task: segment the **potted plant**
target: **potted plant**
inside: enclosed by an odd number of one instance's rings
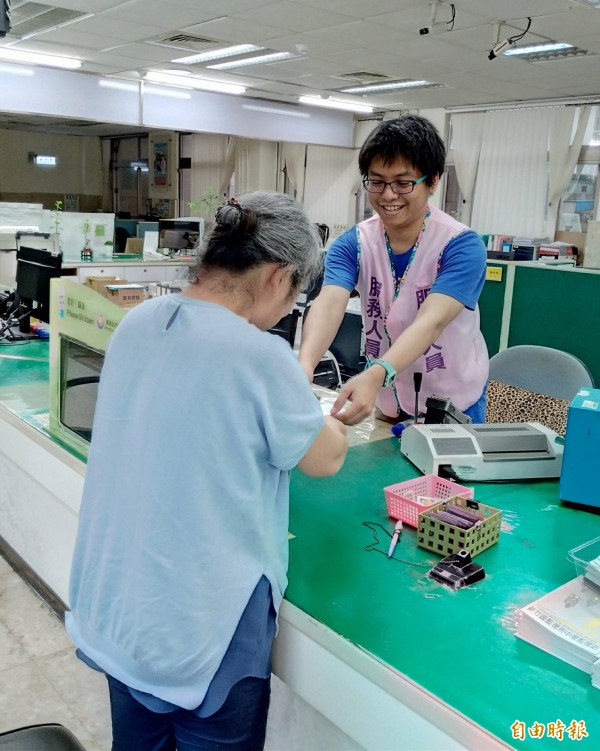
[[[91,240],[90,236],[92,227],[90,222],[88,218],[86,218],[81,226],[84,237],[83,247],[81,251],[81,261],[93,261],[93,253],[91,245]]]
[[[204,219],[205,227],[206,232],[210,231],[214,223],[214,216],[217,209],[222,203],[221,196],[217,193],[213,187],[209,187],[200,198],[188,202],[187,205],[191,211]]]
[[[54,204],[54,208],[52,212],[52,226],[53,232],[57,237],[59,249],[62,250],[62,242],[60,236],[61,221],[60,217],[60,213],[63,209],[63,200],[56,200]]]

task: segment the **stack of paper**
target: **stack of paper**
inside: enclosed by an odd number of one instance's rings
[[[593,686],[600,687],[600,641],[600,592],[586,581],[583,576],[579,576],[519,610],[517,636],[574,666],[591,674]]]
[[[585,578],[590,581],[597,586],[600,587],[600,556],[588,562],[586,568],[585,574]]]

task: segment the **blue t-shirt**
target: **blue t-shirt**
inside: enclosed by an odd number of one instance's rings
[[[473,230],[467,230],[448,242],[441,256],[439,271],[430,292],[444,294],[457,300],[470,310],[475,309],[485,281],[487,253],[484,243]],[[329,248],[325,260],[325,268],[323,286],[330,285],[340,286],[351,292],[357,284],[359,272],[358,261],[358,243],[355,225],[337,238]],[[484,423],[487,404],[485,387],[480,398],[464,412],[476,423]],[[411,256],[411,249],[401,254],[392,253],[396,278],[401,280]]]
[[[92,661],[127,687],[189,710],[200,706],[229,648],[245,609],[263,576],[268,582],[274,610],[278,610],[287,581],[289,470],[297,464],[323,427],[324,417],[304,373],[288,344],[221,306],[177,294],[149,300],[127,314],[111,339],[101,376],[77,538],[73,557],[66,627],[77,647]],[[263,632],[268,628],[268,614],[262,605],[258,614]]]
[[[441,257],[439,272],[431,289],[431,293],[441,293],[456,299],[471,311],[475,308],[485,281],[487,253],[482,240],[472,229],[462,233],[448,243]],[[338,237],[329,248],[325,260],[325,271],[323,285],[336,285],[351,291],[355,288],[358,278],[358,246],[356,234],[356,225]],[[411,250],[401,254],[393,254],[396,276],[401,279],[411,255]]]

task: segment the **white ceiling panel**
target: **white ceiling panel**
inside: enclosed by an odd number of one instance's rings
[[[90,17],[56,28],[41,29],[34,37],[21,40],[13,34],[0,41],[0,47],[72,55],[83,60],[82,72],[113,73],[138,79],[149,69],[163,67],[183,70],[215,80],[232,81],[247,86],[247,95],[291,101],[309,91],[327,94],[352,85],[355,81],[340,77],[344,74],[371,74],[390,80],[409,78],[444,84],[448,87],[361,96],[359,100],[380,109],[461,106],[518,101],[600,95],[600,55],[533,64],[502,57],[489,62],[487,56],[494,40],[492,22],[501,18],[500,39],[525,29],[527,15],[533,19],[524,43],[554,37],[600,54],[600,12],[568,0],[453,0],[457,13],[453,30],[421,36],[417,30],[431,21],[430,0],[380,0],[370,3],[365,0],[62,0],[37,0],[42,6],[84,12]],[[297,60],[220,72],[205,68],[210,63],[174,64],[171,60],[211,46],[253,42],[270,50],[301,53]],[[451,19],[448,0],[437,10],[437,22]],[[179,34],[182,38],[168,46],[155,42]]]
[[[88,13],[98,13],[103,11],[123,4],[123,0],[59,0],[57,3],[52,0],[35,0],[38,4],[54,7],[59,7],[71,10],[76,10]]]
[[[325,2],[328,11],[336,12],[359,19],[369,20],[376,14],[408,9],[415,6],[423,6],[423,0],[379,0],[375,3],[369,3],[364,0],[299,0],[298,4],[308,6],[314,8],[322,8]]]
[[[533,19],[531,31],[554,40],[568,42],[573,38],[580,35],[588,35],[592,33],[595,27],[597,33],[600,32],[600,10],[589,10],[580,6],[570,11],[551,15],[546,17]]]
[[[137,41],[160,33],[161,27],[146,24],[126,25],[121,21],[104,17],[93,17],[87,19],[83,19],[57,29],[37,34],[33,38],[46,39],[54,42],[59,34],[63,40],[67,34],[71,39],[81,35],[87,36],[96,35],[104,40],[109,39],[109,44],[104,44],[100,47],[94,44],[93,48],[100,49],[103,47],[114,46],[114,41],[110,44],[110,40],[120,40]]]
[[[314,37],[310,37],[305,34],[295,34],[274,38],[269,40],[269,48],[280,51],[298,51],[298,46],[300,46],[306,55],[312,59],[320,55],[328,54],[334,52],[352,49],[353,45],[340,39],[329,39]]]
[[[315,7],[308,9],[293,2],[283,0],[272,4],[251,10],[236,13],[234,18],[250,21],[254,23],[271,25],[291,31],[302,32],[317,29],[325,29],[353,21],[351,17],[338,13],[334,13]]]
[[[457,0],[457,13],[462,10],[486,16],[490,22],[499,19],[511,20],[531,16],[543,16],[563,12],[571,7],[582,7],[569,0],[529,0],[525,3],[521,0]],[[590,12],[584,8],[584,12]]]
[[[261,25],[233,18],[225,17],[186,27],[188,32],[201,36],[229,41],[233,44],[242,43],[251,43],[260,44],[272,38],[280,37],[289,33],[287,29],[281,29],[267,25]]]
[[[314,30],[306,32],[309,36],[314,36],[325,38],[332,34],[360,48],[367,48],[373,45],[377,47],[380,43],[399,38],[399,33],[397,29],[389,28],[367,21],[356,21],[339,25],[335,30],[329,29]]]
[[[164,6],[179,6],[183,8],[190,8],[199,13],[203,14],[207,20],[229,15],[270,4],[274,1],[272,0],[163,0]]]
[[[126,21],[131,23],[130,30],[134,32],[136,23],[142,22],[146,24],[164,28],[166,22],[171,29],[179,29],[208,20],[207,15],[201,11],[174,5],[169,5],[167,14],[164,3],[153,0],[130,0],[128,2],[105,11],[101,15],[105,18],[121,22]]]

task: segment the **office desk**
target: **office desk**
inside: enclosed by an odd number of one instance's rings
[[[383,486],[419,475],[400,453],[398,440],[389,437],[389,426],[372,419],[351,430],[353,444],[344,468],[335,478],[312,479],[293,471],[291,493],[289,584],[281,611],[279,635],[274,650],[274,671],[292,691],[277,708],[283,720],[293,712],[306,739],[323,737],[315,717],[325,716],[353,740],[353,746],[379,751],[449,751],[456,748],[489,751],[510,747],[544,751],[561,742],[545,739],[513,740],[510,728],[513,722],[585,721],[589,736],[579,743],[588,750],[600,747],[600,696],[587,675],[515,638],[515,609],[576,575],[566,556],[567,549],[600,534],[600,517],[560,506],[555,482],[476,486],[476,499],[504,509],[504,528],[498,543],[475,558],[486,569],[486,578],[471,588],[451,592],[423,577],[431,561],[438,560],[414,545],[414,532],[406,526],[395,556],[428,566],[409,566],[364,549],[374,538],[362,521],[376,521],[391,529],[394,524],[387,518]],[[86,465],[48,438],[44,425],[47,408],[47,342],[35,342],[0,348],[0,534],[54,592],[66,600],[68,574]],[[325,410],[332,399],[330,392],[319,390]],[[295,748],[290,740],[280,748]],[[305,720],[311,707],[318,711]],[[566,738],[560,748],[574,742]]]

